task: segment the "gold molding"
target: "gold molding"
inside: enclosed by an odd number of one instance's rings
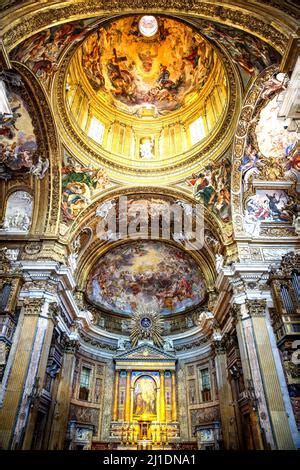
[[[273,46],[282,54],[284,52],[289,35],[295,30],[297,20],[290,16],[284,16],[273,8],[263,7],[256,3],[251,4],[243,2],[212,2],[184,0],[171,0],[167,2],[161,0],[113,0],[109,3],[105,0],[67,0],[69,1],[42,5],[30,8],[22,7],[14,11],[12,15],[7,15],[3,29],[3,41],[10,52],[18,43],[33,34],[45,28],[49,25],[53,26],[64,22],[91,17],[114,15],[145,12],[147,10],[155,14],[164,14],[168,13],[183,14],[228,24],[228,25],[242,29],[261,38]]]

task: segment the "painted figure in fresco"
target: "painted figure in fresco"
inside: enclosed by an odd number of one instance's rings
[[[289,170],[293,169],[294,170],[297,172],[300,172],[300,151],[298,150],[291,155],[291,157],[290,155],[286,164],[286,169]]]
[[[152,53],[149,49],[144,52],[137,53],[143,65],[143,68],[145,72],[150,72],[152,68],[153,64],[153,60],[157,57],[157,53]]]
[[[256,218],[260,220],[264,220],[269,218],[271,214],[269,203],[268,199],[265,199],[259,207],[255,213]]]
[[[257,165],[260,159],[260,155],[256,150],[251,144],[248,144],[245,150],[241,163],[239,167],[239,172],[240,170],[246,183],[253,174],[258,174],[259,170],[257,169]]]
[[[279,57],[274,49],[264,43],[257,38],[243,31],[235,29],[226,25],[214,24],[205,20],[201,22],[201,30],[211,39],[216,40],[225,45],[228,50],[231,54],[234,61],[249,75],[257,75],[262,70],[273,62],[279,61]]]
[[[57,63],[59,58],[65,47],[72,43],[80,41],[91,27],[83,21],[76,21],[74,22],[52,27],[46,30],[36,34],[31,37],[18,46],[14,54],[14,59],[21,61],[31,68],[35,74],[43,80],[47,79],[51,73],[57,69]]]
[[[203,201],[205,206],[209,208],[219,217],[225,222],[229,221],[230,217],[230,162],[224,160],[223,164],[210,165],[204,168],[203,172],[199,173],[198,175],[194,173],[191,179],[186,180],[186,184],[192,186],[195,198]]]
[[[161,64],[160,69],[160,74],[157,81],[159,85],[163,88],[165,88],[169,89],[175,86],[175,83],[171,80],[170,79],[170,72],[167,67],[166,65]]]
[[[206,205],[208,205],[211,200],[212,194],[214,193],[214,189],[211,183],[211,178],[207,175],[200,173],[197,181],[198,185],[195,195],[196,198],[201,197],[202,197]]]
[[[145,414],[154,415],[156,414],[156,388],[154,380],[148,376],[142,376],[136,380],[134,392],[134,415],[140,416]]]
[[[132,312],[136,307],[138,302],[157,301],[162,314],[180,311],[200,301],[204,294],[204,285],[200,275],[193,265],[190,259],[183,255],[179,250],[175,250],[156,242],[138,242],[124,248],[118,248],[114,249],[113,262],[109,253],[101,259],[101,264],[93,271],[89,280],[87,290],[91,300],[105,308],[113,309],[122,312]]]
[[[201,35],[195,35],[192,29],[174,20],[163,18],[157,18],[159,25],[158,31],[150,41],[139,32],[138,25],[139,17],[132,18],[128,17],[117,20],[89,36],[82,47],[82,64],[87,77],[94,89],[100,93],[107,90],[111,95],[115,105],[131,114],[138,113],[140,106],[150,103],[155,107],[158,114],[163,114],[179,108],[188,94],[193,90],[201,90],[213,66],[214,56],[212,48]],[[132,48],[126,47],[129,42]]]
[[[272,77],[264,83],[263,90],[261,94],[261,98],[264,99],[268,98],[275,93],[278,94],[285,90],[286,88],[286,84],[284,80],[282,81],[279,80],[274,77]]]
[[[189,55],[183,57],[184,60],[189,61],[192,65],[194,69],[198,66],[199,61],[200,57],[201,57],[199,52],[197,43],[195,43],[192,47]]]
[[[127,61],[127,56],[118,56],[115,47],[113,50],[113,55],[112,59],[108,62],[107,67],[108,73],[111,83],[114,88],[113,93],[116,97],[118,95],[123,96],[130,100],[134,98],[132,96],[135,90],[135,85],[133,76],[126,65],[127,64],[123,64],[122,69],[119,64]]]
[[[266,194],[267,197],[269,201],[269,205],[270,209],[274,215],[278,215],[280,214],[280,210],[278,206],[280,204],[280,200],[282,196],[282,194],[279,195],[279,196],[275,193],[272,195]]]
[[[96,189],[101,189],[107,186],[108,182],[106,175],[102,169],[94,170],[88,167],[83,167],[70,159],[69,164],[70,165],[63,168],[63,180],[62,184],[63,188],[62,203],[62,209],[63,219],[66,223],[73,221],[82,210],[90,203],[92,191]]]
[[[21,109],[21,105],[20,103],[16,106],[11,108],[11,114],[0,113],[0,135],[7,137],[8,139],[12,139],[15,135],[15,131],[16,131],[20,130],[16,127],[16,121],[22,116],[20,112],[16,112]]]

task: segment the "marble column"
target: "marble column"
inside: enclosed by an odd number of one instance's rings
[[[126,380],[126,384],[125,407],[125,420],[126,422],[130,422],[131,406],[131,370],[127,370]]]
[[[114,396],[113,415],[112,419],[113,421],[117,421],[118,419],[118,412],[119,398],[119,394],[120,372],[118,369],[115,373],[115,379]]]
[[[282,450],[295,448],[286,411],[277,371],[266,321],[266,301],[263,299],[247,299],[244,303],[235,307],[239,312],[236,327],[240,350],[241,352],[243,371],[246,383],[248,383],[248,394],[252,395],[253,405],[257,410],[259,421],[267,446],[273,449],[277,449]],[[251,393],[251,386],[253,389]]]
[[[3,449],[8,449],[29,448],[31,443],[33,422],[31,423],[31,412],[34,412],[34,406],[42,386],[41,380],[44,378],[51,341],[55,320],[56,308],[44,298],[28,298],[24,300],[19,319],[20,325],[20,332],[13,363],[12,364],[3,401],[3,405],[0,410],[0,420],[1,424],[0,435],[0,441]]]
[[[164,371],[160,371],[160,420],[161,422],[165,422],[166,421],[165,402],[165,382]]]
[[[171,382],[172,392],[172,421],[177,421],[177,402],[176,383],[176,375],[175,371],[171,371],[171,378],[172,384]]]

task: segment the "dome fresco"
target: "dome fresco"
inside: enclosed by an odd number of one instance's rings
[[[117,109],[132,114],[138,113],[140,107],[155,107],[158,114],[165,114],[181,107],[185,100],[196,99],[200,90],[204,87],[216,60],[216,56],[213,48],[202,36],[183,23],[170,18],[129,16],[115,21],[101,27],[87,38],[82,47],[82,67],[93,89],[101,96],[107,96]]]
[[[99,306],[117,313],[132,314],[139,305],[146,303],[157,303],[162,314],[170,314],[182,312],[200,303],[205,297],[205,284],[198,266],[191,256],[179,249],[171,245],[156,241],[135,241],[112,249],[100,258],[88,277],[86,294],[89,300]]]

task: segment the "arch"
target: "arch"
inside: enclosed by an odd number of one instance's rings
[[[283,55],[288,40],[298,28],[296,12],[287,6],[281,7],[277,5],[264,5],[265,2],[257,1],[247,5],[237,0],[224,2],[220,5],[209,2],[183,1],[171,0],[166,7],[164,0],[130,0],[126,5],[126,14],[133,13],[137,14],[148,12],[154,14],[164,14],[171,12],[175,14],[196,17],[227,24],[255,35],[272,45]],[[84,2],[77,0],[71,3],[66,2],[58,8],[55,2],[42,8],[38,5],[25,6],[19,11],[9,10],[3,19],[3,42],[8,51],[12,50],[17,44],[31,35],[44,29],[49,25],[56,25],[73,20],[101,16],[117,16],[124,11],[124,3],[120,0],[114,0],[108,4],[105,0],[101,0],[96,3],[92,0]],[[284,7],[284,13],[280,9]],[[284,25],[281,23],[284,18]]]
[[[17,62],[12,62],[13,68],[22,78],[28,91],[28,96],[31,103],[33,122],[34,128],[37,134],[38,146],[39,155],[44,159],[48,159],[49,163],[48,171],[43,179],[35,178],[31,175],[30,182],[30,186],[34,192],[38,205],[35,210],[33,229],[34,233],[42,233],[56,235],[58,230],[60,211],[61,162],[61,147],[59,141],[55,122],[49,101],[41,85],[33,73],[24,65]]]
[[[239,168],[241,164],[245,149],[249,130],[251,125],[257,104],[260,99],[263,88],[263,84],[279,69],[275,66],[271,66],[263,71],[255,80],[245,97],[239,118],[233,143],[232,162],[231,196],[232,200],[232,217],[235,236],[242,236],[244,232],[243,227],[243,197],[242,174]]]
[[[79,215],[70,228],[68,235],[65,239],[65,243],[68,243],[71,252],[76,252],[77,264],[76,275],[79,290],[84,290],[85,280],[90,270],[97,259],[107,251],[123,243],[130,241],[126,238],[119,240],[106,241],[98,239],[96,228],[99,218],[95,216],[97,208],[106,202],[117,199],[120,195],[139,200],[150,198],[157,199],[161,198],[172,203],[179,200],[183,201],[195,207],[195,202],[194,198],[177,189],[150,187],[129,187],[124,188],[117,188],[101,194]],[[202,268],[208,291],[213,290],[216,278],[215,263],[215,251],[209,244],[206,238],[206,232],[204,232],[204,245],[202,249],[190,251],[191,255]],[[216,216],[204,208],[204,219],[205,229],[215,238],[215,242],[218,244],[219,252],[230,257],[233,251],[234,244],[230,235],[223,232],[223,226]],[[82,230],[91,230],[84,247],[74,250],[72,247],[79,245],[76,241],[82,232]],[[184,246],[179,241],[167,239],[160,237],[157,240],[168,242],[184,250]],[[151,240],[149,236],[147,231],[146,239]]]

